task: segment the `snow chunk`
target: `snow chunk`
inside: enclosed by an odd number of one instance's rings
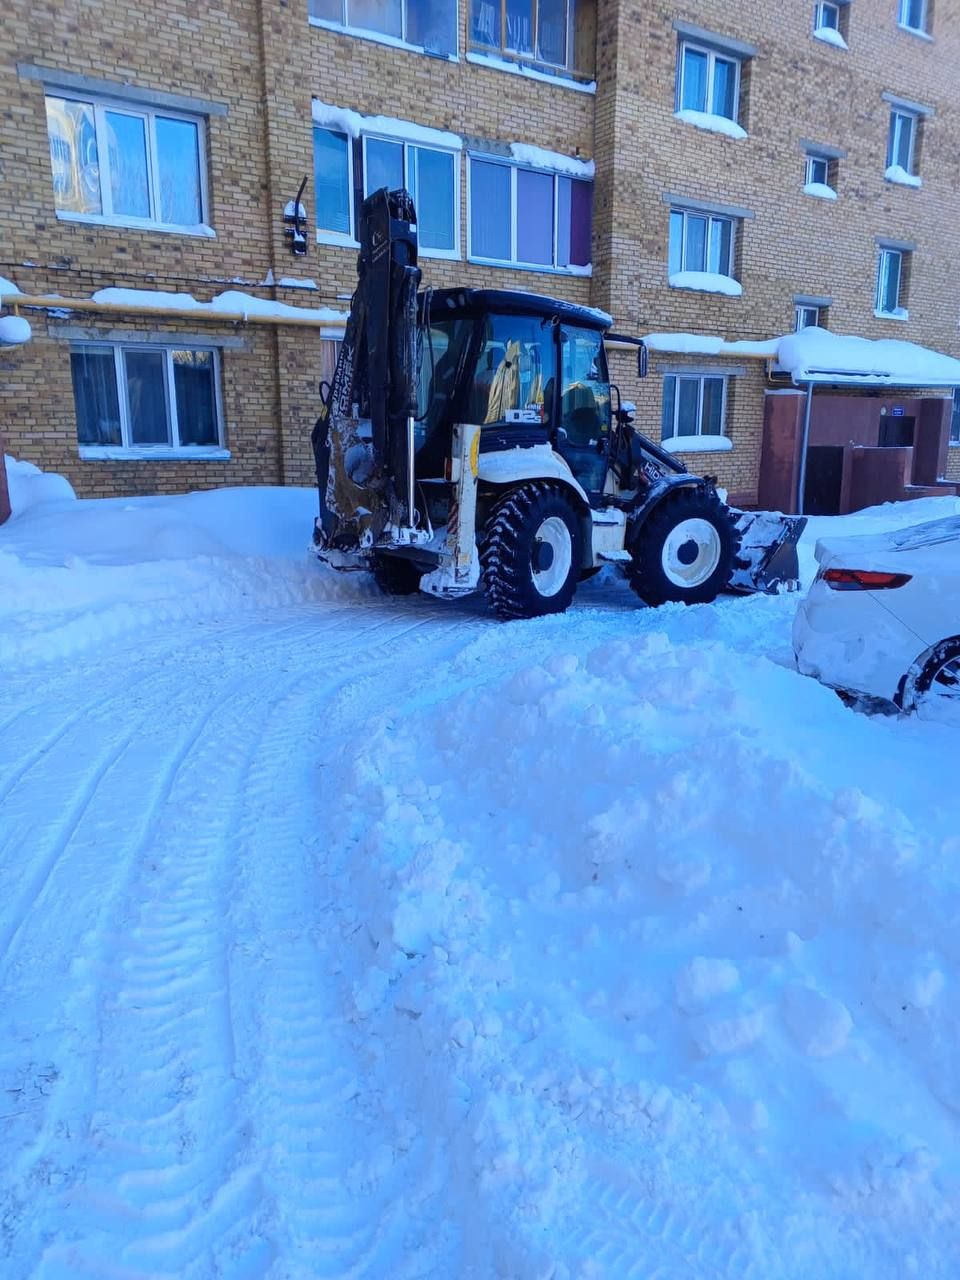
[[[822,199],[833,200],[837,200],[837,193],[833,188],[826,184],[820,183],[806,183],[803,187],[804,193],[811,196]]]
[[[846,41],[840,32],[833,28],[827,27],[819,27],[814,30],[813,34],[814,38],[830,44],[838,48],[847,49],[848,46]]]
[[[674,113],[676,119],[693,125],[701,129],[726,135],[731,138],[739,139],[747,137],[746,131],[734,121],[726,117],[689,109],[683,109]]]
[[[776,358],[780,339],[760,340],[739,340],[732,342],[713,336],[683,333],[649,333],[643,339],[649,350],[679,354],[735,355]]]
[[[539,168],[587,179],[593,179],[595,172],[595,166],[592,160],[587,161],[527,144],[512,143],[510,148],[513,158],[519,163],[535,168]]]
[[[276,282],[280,287],[304,289],[309,290],[318,290],[317,282],[311,278],[282,277]]]
[[[825,1057],[839,1052],[845,1045],[853,1023],[850,1013],[841,1002],[808,987],[794,985],[787,988],[783,997],[783,1013],[785,1022],[799,1049],[808,1056]]]
[[[873,381],[906,386],[960,386],[960,361],[910,342],[890,339],[874,340],[836,334],[812,327],[780,339],[777,361],[798,381]]]
[[[678,1006],[683,1010],[695,1009],[716,996],[733,991],[738,987],[740,980],[739,972],[731,961],[724,959],[713,959],[697,956],[690,961],[681,973],[676,982],[676,995]]]
[[[365,116],[353,110],[342,108],[312,99],[312,120],[317,125],[347,134],[350,138],[357,138],[362,134],[377,134],[401,139],[410,142],[420,142],[461,151],[463,144],[462,137],[458,134],[424,126],[397,118],[385,116]]]
[[[465,54],[465,60],[470,63],[522,76],[582,93],[594,95],[597,89],[596,81],[581,82],[540,70],[522,63],[510,61],[491,54],[469,51]]]
[[[917,175],[909,174],[901,165],[891,165],[885,171],[885,179],[890,182],[901,185],[905,185],[918,188],[922,186],[922,179]]]
[[[9,315],[0,317],[0,345],[18,345],[28,342],[31,336],[31,328],[29,323],[24,317]]]
[[[732,296],[742,296],[742,287],[740,283],[730,277],[716,273],[692,271],[682,271],[670,275],[668,279],[670,287],[726,294]]]
[[[728,437],[721,435],[711,435],[703,434],[668,438],[661,441],[661,447],[672,453],[685,452],[721,452],[732,451],[733,443]]]
[[[21,515],[30,508],[44,503],[76,499],[75,492],[67,479],[55,473],[45,473],[34,464],[5,455],[7,480],[12,516]]]
[[[22,291],[11,281],[4,277],[0,276],[0,296],[7,295],[19,295]]]
[[[92,296],[93,301],[109,304],[140,306],[162,310],[183,309],[221,313],[242,319],[254,314],[264,316],[306,318],[329,323],[345,322],[347,313],[328,308],[304,308],[231,290],[220,294],[207,303],[199,302],[190,294],[109,287],[95,292]]]

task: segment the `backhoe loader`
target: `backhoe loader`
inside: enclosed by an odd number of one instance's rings
[[[363,201],[359,222],[358,282],[331,384],[321,385],[322,408],[312,435],[321,506],[313,537],[318,556],[336,569],[371,569],[383,589],[396,595],[424,591],[438,597],[455,597],[482,589],[496,614],[505,621],[561,612],[570,605],[579,582],[608,563],[620,565],[638,596],[649,605],[710,602],[724,589],[773,591],[797,577],[796,543],[804,521],[767,513],[743,513],[727,507],[711,480],[691,474],[675,457],[639,433],[608,372],[606,343],[636,349],[638,377],[646,374],[646,350],[640,340],[610,334],[611,317],[598,310],[531,293],[474,288],[420,289],[415,208],[408,192],[382,189]]]

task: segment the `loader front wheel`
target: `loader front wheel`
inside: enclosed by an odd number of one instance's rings
[[[536,482],[513,489],[494,507],[484,529],[479,550],[483,588],[495,612],[503,620],[529,618],[566,611],[572,601],[581,571],[582,535],[578,515],[559,486]]]
[[[409,560],[399,556],[379,554],[373,557],[371,567],[375,581],[384,594],[401,596],[415,594],[418,590],[422,571]]]
[[[738,541],[729,510],[711,488],[687,487],[668,493],[639,528],[630,543],[631,561],[628,572],[631,586],[646,604],[654,606],[669,602],[690,604],[711,602],[726,586],[733,570]]]

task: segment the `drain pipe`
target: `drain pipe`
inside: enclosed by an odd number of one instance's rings
[[[796,507],[797,514],[804,515],[807,460],[813,389],[813,383],[808,381],[803,424]]]

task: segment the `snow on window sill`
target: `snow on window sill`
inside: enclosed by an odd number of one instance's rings
[[[347,248],[359,251],[360,247],[359,242],[348,236],[329,232],[317,231],[316,238],[318,244]]]
[[[576,265],[571,265],[564,267],[552,267],[547,265],[529,264],[520,263],[503,260],[491,259],[473,255],[468,255],[468,261],[480,265],[498,267],[512,270],[554,275],[588,277],[592,276],[592,263],[584,266]]]
[[[746,131],[738,124],[729,118],[690,109],[682,109],[674,113],[674,118],[682,122],[687,123],[704,130],[723,134],[731,138],[740,139],[748,137]]]
[[[813,32],[814,38],[838,48],[846,50],[848,46],[846,41],[839,31],[833,28],[827,27],[818,27]]]
[[[730,277],[714,273],[690,271],[684,271],[669,275],[668,280],[670,287],[691,290],[724,294],[733,297],[738,297],[742,295],[742,287],[740,283]]]
[[[837,192],[828,185],[820,183],[806,183],[803,188],[804,193],[810,196],[821,199],[832,200],[837,200]]]
[[[886,169],[884,174],[886,181],[897,184],[918,188],[922,186],[922,179],[917,175],[910,174],[899,165],[891,165]]]
[[[515,62],[490,54],[468,51],[465,56],[465,60],[472,64],[491,68],[571,90],[577,92],[595,95],[597,86],[595,81],[584,82],[572,79],[562,75],[542,71],[519,62]]]
[[[400,38],[384,33],[348,26],[331,21],[310,16],[308,19],[309,25],[336,33],[370,41],[379,44],[452,62],[459,62],[458,54],[428,49],[421,45],[412,44]]]
[[[216,231],[206,224],[184,225],[168,224],[142,219],[128,218],[111,215],[82,214],[58,210],[56,214],[58,220],[62,221],[147,231],[151,233],[177,234],[205,238],[216,238]]]
[[[79,455],[82,461],[119,461],[140,460],[163,461],[229,461],[232,456],[230,450],[224,448],[208,446],[201,446],[174,448],[167,446],[134,446],[127,448],[116,446],[79,445]]]
[[[700,453],[709,452],[724,452],[733,450],[733,443],[728,437],[720,435],[692,435],[669,438],[661,441],[661,447],[671,453],[688,452]]]
[[[922,29],[913,27],[898,21],[897,27],[906,33],[928,41],[933,41],[933,36],[928,32]]]
[[[909,313],[907,309],[899,307],[892,311],[882,311],[878,309],[874,312],[875,317],[880,319],[905,321],[909,319]]]

